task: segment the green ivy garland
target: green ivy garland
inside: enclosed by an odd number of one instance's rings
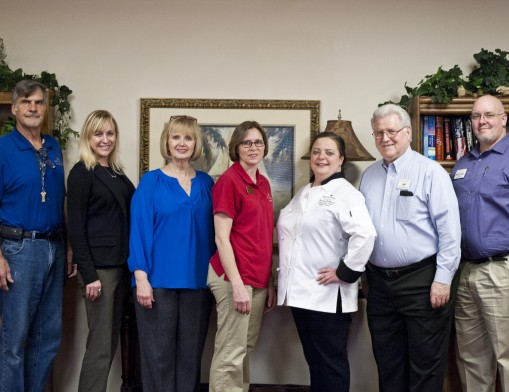
[[[463,72],[458,65],[448,70],[444,70],[440,66],[435,74],[425,76],[419,83],[417,87],[409,87],[405,82],[405,89],[407,94],[402,96],[400,100],[397,104],[408,109],[414,96],[427,96],[431,97],[432,102],[446,104],[450,103],[452,99],[459,96],[457,91],[462,91],[466,95],[478,95],[489,94],[494,95],[506,93],[509,89],[509,67],[508,52],[497,49],[493,52],[481,48],[481,51],[473,56],[477,63],[470,74],[463,78]],[[394,103],[396,102],[388,101],[384,103]]]
[[[63,149],[71,136],[76,137],[80,134],[70,127],[70,114],[71,106],[68,98],[73,92],[65,85],[60,86],[56,78],[55,74],[44,71],[39,75],[33,74],[25,74],[21,68],[17,69],[13,71],[7,64],[5,60],[6,56],[4,49],[3,39],[0,37],[0,90],[11,91],[18,82],[25,79],[37,80],[46,86],[51,93],[50,95],[51,99],[50,106],[54,108],[55,112],[55,119],[53,135],[59,142]],[[15,125],[15,119],[10,118],[0,125],[0,136],[5,134],[11,131]]]

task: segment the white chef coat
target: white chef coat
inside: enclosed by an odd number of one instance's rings
[[[363,195],[343,178],[336,178],[323,185],[313,187],[309,184],[302,188],[285,208],[281,210],[277,225],[279,249],[278,304],[324,312],[335,313],[337,308],[338,288],[340,288],[342,309],[343,313],[352,312],[358,310],[358,283],[348,283],[343,281],[326,285],[319,285],[317,281],[318,271],[325,267],[337,268],[341,260],[353,272],[362,273],[372,251],[376,233],[368,212]]]

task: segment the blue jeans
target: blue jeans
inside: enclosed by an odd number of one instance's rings
[[[61,340],[62,299],[65,263],[65,249],[63,240],[29,239],[18,240],[1,239],[2,252],[9,265],[14,283],[10,284],[8,293],[0,290],[0,315],[1,319],[0,332],[0,384],[1,392],[43,392],[51,366]]]

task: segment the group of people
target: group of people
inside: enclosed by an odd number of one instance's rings
[[[122,315],[132,287],[140,345],[143,391],[148,392],[167,391],[199,391],[201,358],[213,306],[217,311],[217,325],[209,384],[210,392],[249,391],[249,355],[256,345],[263,315],[277,305],[290,307],[309,369],[312,392],[349,391],[350,381],[347,342],[352,313],[358,310],[359,277],[366,273],[367,315],[381,392],[442,391],[451,327],[455,319],[458,370],[464,391],[494,391],[498,373],[502,390],[509,391],[509,246],[505,228],[509,227],[509,138],[506,134],[507,116],[500,100],[490,95],[477,98],[471,111],[472,127],[478,142],[474,149],[458,161],[450,175],[437,163],[411,150],[411,122],[406,110],[390,103],[375,110],[371,121],[375,144],[382,157],[363,172],[358,191],[345,178],[343,169],[346,159],[344,139],[332,132],[321,132],[310,142],[311,179],[280,212],[277,227],[279,258],[277,295],[272,274],[274,213],[270,184],[258,168],[270,147],[264,128],[254,121],[245,121],[235,128],[228,147],[232,164],[215,183],[209,175],[192,167],[202,153],[204,140],[197,119],[184,115],[172,116],[162,131],[159,148],[166,165],[145,174],[136,189],[124,172],[119,156],[119,127],[112,114],[102,109],[88,114],[80,134],[79,159],[70,172],[65,189],[62,153],[55,139],[41,133],[47,100],[44,85],[29,79],[15,85],[11,104],[17,127],[0,140],[0,380],[3,390],[43,392],[60,341],[62,294],[65,279],[77,273],[85,303],[88,332],[78,391],[106,391],[109,371],[118,344]]]

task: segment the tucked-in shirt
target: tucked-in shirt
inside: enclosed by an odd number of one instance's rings
[[[272,260],[274,218],[273,203],[269,181],[257,171],[255,184],[239,163],[236,162],[220,176],[213,189],[213,207],[214,213],[224,213],[233,220],[230,235],[230,242],[232,246],[238,271],[244,284],[257,288],[267,288],[270,276]],[[220,260],[219,254],[217,251],[210,260],[211,265],[218,276],[222,276],[225,272]]]
[[[509,253],[509,135],[506,135],[491,149],[481,154],[478,146],[458,161],[452,172],[453,183],[459,202],[462,236],[462,256],[469,259],[473,259]]]
[[[342,177],[328,182],[324,185],[313,187],[309,184],[300,190],[285,208],[281,210],[277,225],[279,250],[278,305],[285,305],[312,310],[332,313],[336,312],[339,288],[343,313],[357,311],[358,284],[355,282],[362,272],[371,253],[376,233],[366,208],[363,195]],[[323,268],[337,268],[340,263],[344,264],[350,279],[326,285],[320,285],[317,281],[318,271]]]
[[[49,159],[53,164],[53,168],[47,162],[43,181],[38,161],[38,154],[32,145],[16,128],[14,130],[0,139],[0,224],[32,231],[49,232],[61,229],[63,221],[63,204],[65,195],[64,172],[62,154],[58,142],[52,137],[48,135],[41,135]],[[46,194],[44,203],[41,195],[43,183]]]
[[[176,178],[168,176],[158,169],[147,173],[142,178],[131,202],[131,227],[128,264],[131,271],[140,270],[147,272],[149,282],[153,288],[186,288],[193,289],[206,288],[206,282],[209,260],[215,249],[211,193],[214,180],[207,174],[196,170],[196,177],[192,179],[190,197],[182,188]],[[135,282],[133,277],[133,287]]]
[[[437,258],[437,269],[434,280],[441,283],[450,284],[459,264],[460,254],[460,241],[461,237],[458,204],[449,175],[438,163],[415,152],[409,147],[405,153],[391,164],[387,165],[381,160],[368,167],[362,175],[360,189],[366,199],[366,204],[378,235],[369,261],[378,267],[391,268],[407,266],[436,254]]]

